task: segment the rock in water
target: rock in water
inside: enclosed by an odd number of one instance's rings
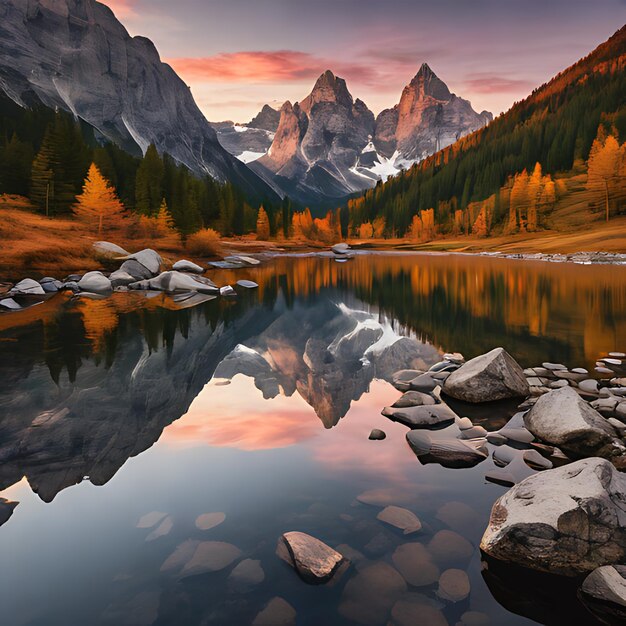
[[[484,444],[486,440],[477,440],[473,441],[456,439],[431,439],[428,434],[412,430],[406,434],[407,441],[422,464],[435,463],[448,468],[465,468],[472,467],[485,460],[488,456],[488,451]]]
[[[249,289],[253,289],[258,287],[258,284],[255,282],[250,280],[240,279],[242,280],[238,280],[236,284],[241,287]]]
[[[401,423],[411,428],[425,428],[442,427],[448,424],[452,424],[458,416],[446,405],[442,404],[435,404],[431,405],[427,405],[404,408],[399,408],[385,407],[382,412],[385,417]]]
[[[481,549],[492,557],[536,570],[569,576],[576,576],[604,565],[623,562],[626,556],[626,476],[618,472],[609,461],[597,457],[578,461],[569,465],[530,476],[512,488],[497,500],[492,509],[490,521],[481,541]]]
[[[379,429],[372,429],[368,438],[371,440],[384,440],[386,437],[386,433],[383,431]]]
[[[209,572],[214,572],[222,570],[228,566],[241,556],[241,551],[235,546],[231,544],[217,541],[207,541],[199,543],[191,559],[186,563],[181,572],[182,577],[192,576]]]
[[[278,597],[274,597],[268,603],[263,610],[259,612],[252,623],[252,626],[294,626],[296,622],[296,611],[289,603],[282,598]]]
[[[456,603],[467,598],[470,592],[470,581],[465,571],[458,569],[448,569],[440,576],[437,595],[444,600]]]
[[[390,406],[393,408],[405,408],[417,406],[430,405],[436,404],[437,402],[435,398],[429,394],[417,391],[406,391],[395,403]]]
[[[173,264],[172,269],[176,271],[181,271],[202,274],[205,270],[201,266],[189,260],[184,259],[180,260]]]
[[[451,397],[471,403],[479,403],[517,397],[526,397],[529,393],[529,386],[522,369],[516,361],[502,348],[496,348],[486,354],[474,358],[464,364],[447,378],[443,386],[443,391]]]
[[[109,277],[112,287],[126,286],[136,281],[136,277],[132,276],[127,272],[120,269],[111,273]]]
[[[109,293],[112,289],[111,281],[100,272],[98,271],[92,271],[86,273],[78,282],[78,287],[83,291],[94,293]]]
[[[377,514],[377,519],[403,531],[405,535],[417,532],[423,527],[418,517],[412,512],[407,509],[398,506],[390,505]]]
[[[428,586],[434,583],[439,579],[440,571],[437,565],[433,562],[432,557],[427,549],[423,544],[415,542],[416,543],[408,543],[398,546],[392,556],[392,561],[407,583],[416,587]]]
[[[150,279],[152,276],[152,274],[147,268],[137,261],[133,259],[125,260],[117,271],[118,272],[122,272],[131,276],[137,281],[142,280]]]
[[[342,555],[321,541],[305,533],[294,531],[283,533],[282,538],[288,548],[296,570],[305,581],[311,583],[321,583],[330,579],[344,559]]]
[[[603,417],[586,402],[580,396],[573,388],[568,387],[549,392],[541,397],[524,417],[524,422],[529,431],[542,440],[546,442],[580,454],[594,454],[603,446],[611,442],[616,436],[616,431]]]
[[[626,623],[626,567],[617,565],[615,566],[603,566],[596,569],[587,576],[580,589],[581,598],[589,610],[600,618],[603,623],[612,624],[621,624]]]
[[[34,280],[29,278],[25,278],[16,284],[8,293],[9,296],[20,295],[45,295],[45,292],[43,288],[38,282]]]
[[[127,256],[127,259],[136,261],[145,267],[153,276],[157,274],[163,261],[160,255],[155,251],[151,249],[144,249],[140,251]]]

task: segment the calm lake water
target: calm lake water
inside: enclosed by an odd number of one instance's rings
[[[255,269],[214,273],[219,284],[247,277],[260,283],[260,289],[186,309],[161,294],[117,294],[105,300],[72,299],[62,294],[24,312],[0,317],[0,496],[20,503],[0,531],[0,602],[3,624],[28,626],[250,624],[271,599],[281,597],[295,609],[297,625],[374,624],[454,625],[594,624],[566,584],[524,577],[510,568],[484,567],[478,547],[493,502],[505,489],[485,481],[484,474],[495,467],[491,458],[468,470],[421,464],[405,442],[406,428],[379,415],[401,395],[387,382],[398,368],[431,366],[447,351],[461,351],[467,359],[501,344],[525,367],[548,360],[592,369],[597,358],[626,346],[626,268],[515,261],[469,256],[368,254],[342,264],[321,257],[277,258]],[[277,539],[290,529],[310,533],[351,557],[350,567],[328,585],[308,586],[276,553]],[[470,597],[455,604],[438,599],[436,583],[421,587],[390,582],[389,567],[400,568],[403,543],[421,543],[432,566],[467,570],[471,585]],[[421,518],[423,531],[406,537],[376,519],[378,513],[387,503],[407,507]],[[514,411],[509,407],[455,408],[492,431],[500,428]],[[200,542],[224,542],[237,548],[214,544],[220,561],[183,571]],[[368,441],[371,428],[385,429],[385,441]],[[275,616],[256,624],[285,623]]]

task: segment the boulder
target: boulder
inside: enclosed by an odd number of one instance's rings
[[[580,597],[589,610],[600,618],[603,623],[614,624],[621,624],[626,623],[626,567],[618,565],[613,566],[608,565],[597,568],[586,577],[580,589]]]
[[[59,291],[63,286],[62,282],[52,277],[43,277],[39,282],[46,293],[55,293]]]
[[[218,289],[214,283],[209,279],[198,275],[175,271],[166,271],[155,277],[139,283],[131,283],[130,288],[150,289],[170,292],[179,291],[192,291],[204,293],[214,294],[218,293]]]
[[[393,408],[404,408],[427,405],[433,405],[437,403],[437,400],[429,394],[417,391],[406,391],[395,403],[390,406]]]
[[[181,573],[182,577],[192,576],[222,570],[230,565],[241,556],[242,552],[235,546],[228,543],[216,541],[207,541],[198,543],[196,550],[191,558],[183,567]]]
[[[78,282],[78,287],[83,291],[94,293],[107,293],[112,291],[112,285],[110,280],[99,271],[89,271]]]
[[[427,393],[431,392],[439,385],[439,381],[435,380],[431,374],[426,373],[417,376],[409,382],[409,389],[420,392]]]
[[[38,282],[34,280],[29,278],[25,278],[16,284],[8,293],[9,296],[22,295],[45,295],[45,292],[42,286]]]
[[[440,572],[439,567],[433,562],[432,557],[428,550],[423,544],[415,542],[402,544],[396,548],[392,556],[392,560],[396,568],[402,575],[408,584],[417,587],[429,586],[436,582],[439,578]]]
[[[265,580],[265,574],[260,561],[251,559],[245,559],[238,564],[231,572],[228,579],[230,585],[240,592],[245,592],[249,590],[253,587],[261,583]]]
[[[140,251],[126,256],[126,259],[136,261],[145,267],[153,277],[158,274],[163,261],[160,255],[155,251],[151,249],[144,249]]]
[[[5,298],[0,300],[0,309],[11,310],[15,311],[17,310],[21,310],[23,307],[17,302],[12,298]]]
[[[338,243],[332,246],[331,247],[331,251],[336,254],[345,254],[350,250],[350,246],[346,243],[341,242],[343,243]]]
[[[230,297],[235,296],[237,295],[235,290],[234,289],[231,285],[227,285],[219,288],[219,294],[224,297]]]
[[[458,417],[446,404],[434,404],[432,405],[416,406],[404,408],[385,407],[382,411],[382,415],[390,419],[401,423],[411,428],[426,428],[441,427],[453,423]]]
[[[296,569],[305,582],[314,583],[322,583],[330,579],[344,559],[342,555],[321,541],[305,533],[294,531],[283,533],[282,538],[288,549]]]
[[[201,274],[205,271],[201,266],[188,260],[180,260],[173,264],[172,269],[178,271],[188,272]]]
[[[450,375],[444,383],[443,390],[446,394],[454,398],[468,402],[479,403],[517,397],[526,397],[529,393],[529,385],[519,364],[501,347],[468,361]]]
[[[123,272],[133,277],[136,281],[148,279],[152,277],[152,274],[147,268],[137,261],[133,259],[124,261],[120,267],[118,271]]]
[[[499,498],[493,506],[490,521],[481,541],[481,549],[487,554],[499,560],[515,563],[527,568],[569,576],[576,576],[604,565],[621,562],[626,558],[626,477],[618,472],[609,461],[598,458],[590,458],[528,477]]]
[[[114,258],[119,257],[128,256],[130,253],[118,245],[110,242],[104,241],[98,241],[93,243],[93,248],[97,254],[103,257]]]
[[[125,271],[120,269],[111,273],[109,277],[110,282],[113,287],[126,286],[136,281],[136,278]]]
[[[401,507],[391,505],[386,507],[377,514],[377,519],[398,529],[403,531],[404,535],[412,534],[421,530],[422,525],[419,519],[413,512]]]
[[[614,428],[596,411],[587,403],[579,395],[573,388],[569,387],[551,391],[540,398],[524,417],[525,426],[531,433],[543,441],[580,454],[594,454],[603,446],[613,441],[617,434]]]

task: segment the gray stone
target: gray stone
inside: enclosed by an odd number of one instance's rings
[[[395,403],[390,406],[393,408],[404,408],[427,405],[433,405],[437,403],[436,399],[431,395],[417,391],[406,391]]]
[[[176,262],[171,266],[174,271],[179,271],[195,273],[201,274],[204,272],[204,268],[197,264],[188,260],[184,259]]]
[[[136,277],[132,276],[127,272],[121,269],[112,272],[109,277],[111,284],[114,288],[120,286],[127,286],[132,283],[136,281]]]
[[[598,382],[594,379],[587,379],[577,383],[580,390],[586,393],[597,394],[598,392]]]
[[[110,280],[99,271],[92,271],[86,273],[78,282],[78,287],[83,291],[100,294],[107,293],[112,291],[112,285]]]
[[[532,569],[568,576],[576,576],[604,565],[623,561],[626,557],[626,476],[620,474],[606,459],[592,458],[578,461],[567,466],[536,474],[525,479],[498,499],[492,509],[489,525],[481,541],[481,549],[494,558]]]
[[[42,286],[38,282],[34,280],[29,278],[25,278],[17,283],[8,293],[7,295],[11,296],[18,295],[45,295],[45,292]]]
[[[141,288],[153,290],[172,292],[179,291],[191,291],[209,294],[217,294],[218,290],[214,282],[205,277],[194,274],[176,271],[166,271],[157,276],[146,281],[141,281],[141,287],[136,282],[130,285],[131,288]]]
[[[23,307],[19,304],[12,298],[5,298],[0,300],[0,309],[12,310],[14,311],[21,310]]]
[[[426,393],[432,392],[438,385],[438,381],[434,379],[431,375],[427,374],[422,374],[412,379],[409,383],[409,389],[416,391]]]
[[[244,559],[232,570],[228,578],[229,584],[239,592],[245,592],[257,585],[261,583],[265,580],[265,574],[263,569],[260,560]]]
[[[585,579],[580,589],[581,597],[591,612],[598,615],[603,623],[615,624],[626,622],[626,567],[618,565],[606,565],[593,570]],[[609,617],[609,621],[602,620],[602,616]]]
[[[536,450],[524,450],[522,454],[522,458],[527,465],[533,469],[538,470],[547,470],[553,468],[553,463],[542,455]]]
[[[238,280],[236,284],[241,287],[245,288],[250,289],[258,288],[258,284],[255,282],[250,280],[240,279],[242,280]]]
[[[528,430],[541,440],[546,442],[580,454],[593,454],[602,446],[611,442],[616,434],[614,429],[608,424],[606,420],[583,400],[574,389],[568,387],[558,390],[554,390],[543,396],[524,417],[524,421]]]
[[[302,578],[307,582],[317,583],[326,581],[330,579],[344,559],[341,554],[318,539],[308,534],[296,531],[283,533],[282,538],[289,550],[294,566]]]
[[[96,252],[99,255],[103,257],[114,258],[119,257],[128,256],[130,253],[118,245],[110,242],[104,241],[98,241],[93,243],[93,247]]]
[[[455,531],[445,529],[437,532],[432,538],[428,544],[428,549],[434,560],[437,564],[443,567],[448,567],[468,562],[474,553],[474,548],[470,542]]]
[[[425,428],[440,427],[444,425],[453,423],[458,417],[446,404],[436,404],[425,406],[418,406],[403,408],[384,407],[382,415],[412,428]]]
[[[488,456],[488,452],[484,444],[485,440],[476,440],[466,441],[458,439],[431,439],[427,433],[412,430],[407,433],[406,440],[422,464],[436,463],[449,468],[455,468],[472,467],[485,460]]]
[[[219,288],[219,294],[224,297],[230,297],[235,296],[237,295],[235,290],[234,289],[231,285],[227,285]]]
[[[137,281],[146,280],[152,277],[152,274],[147,268],[137,261],[133,259],[131,259],[123,262],[118,271],[123,272],[133,277]]]
[[[386,433],[383,431],[379,429],[372,429],[370,433],[368,438],[371,440],[384,440],[386,437]]]
[[[129,255],[127,256],[127,260],[135,260],[146,268],[150,272],[151,276],[157,275],[163,261],[160,255],[155,251],[148,248]]]
[[[477,357],[467,362],[449,376],[445,382],[443,388],[444,392],[452,397],[469,402],[476,403],[491,401],[514,397],[526,397],[529,392],[529,386],[520,366],[503,348],[496,348],[488,353]]]

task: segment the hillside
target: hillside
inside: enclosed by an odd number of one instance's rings
[[[419,163],[404,173],[348,202],[351,235],[364,236],[374,232],[426,241],[443,236],[471,234],[481,236],[551,229],[567,230],[625,212],[626,121],[626,26],[588,55],[561,73],[483,128]]]

